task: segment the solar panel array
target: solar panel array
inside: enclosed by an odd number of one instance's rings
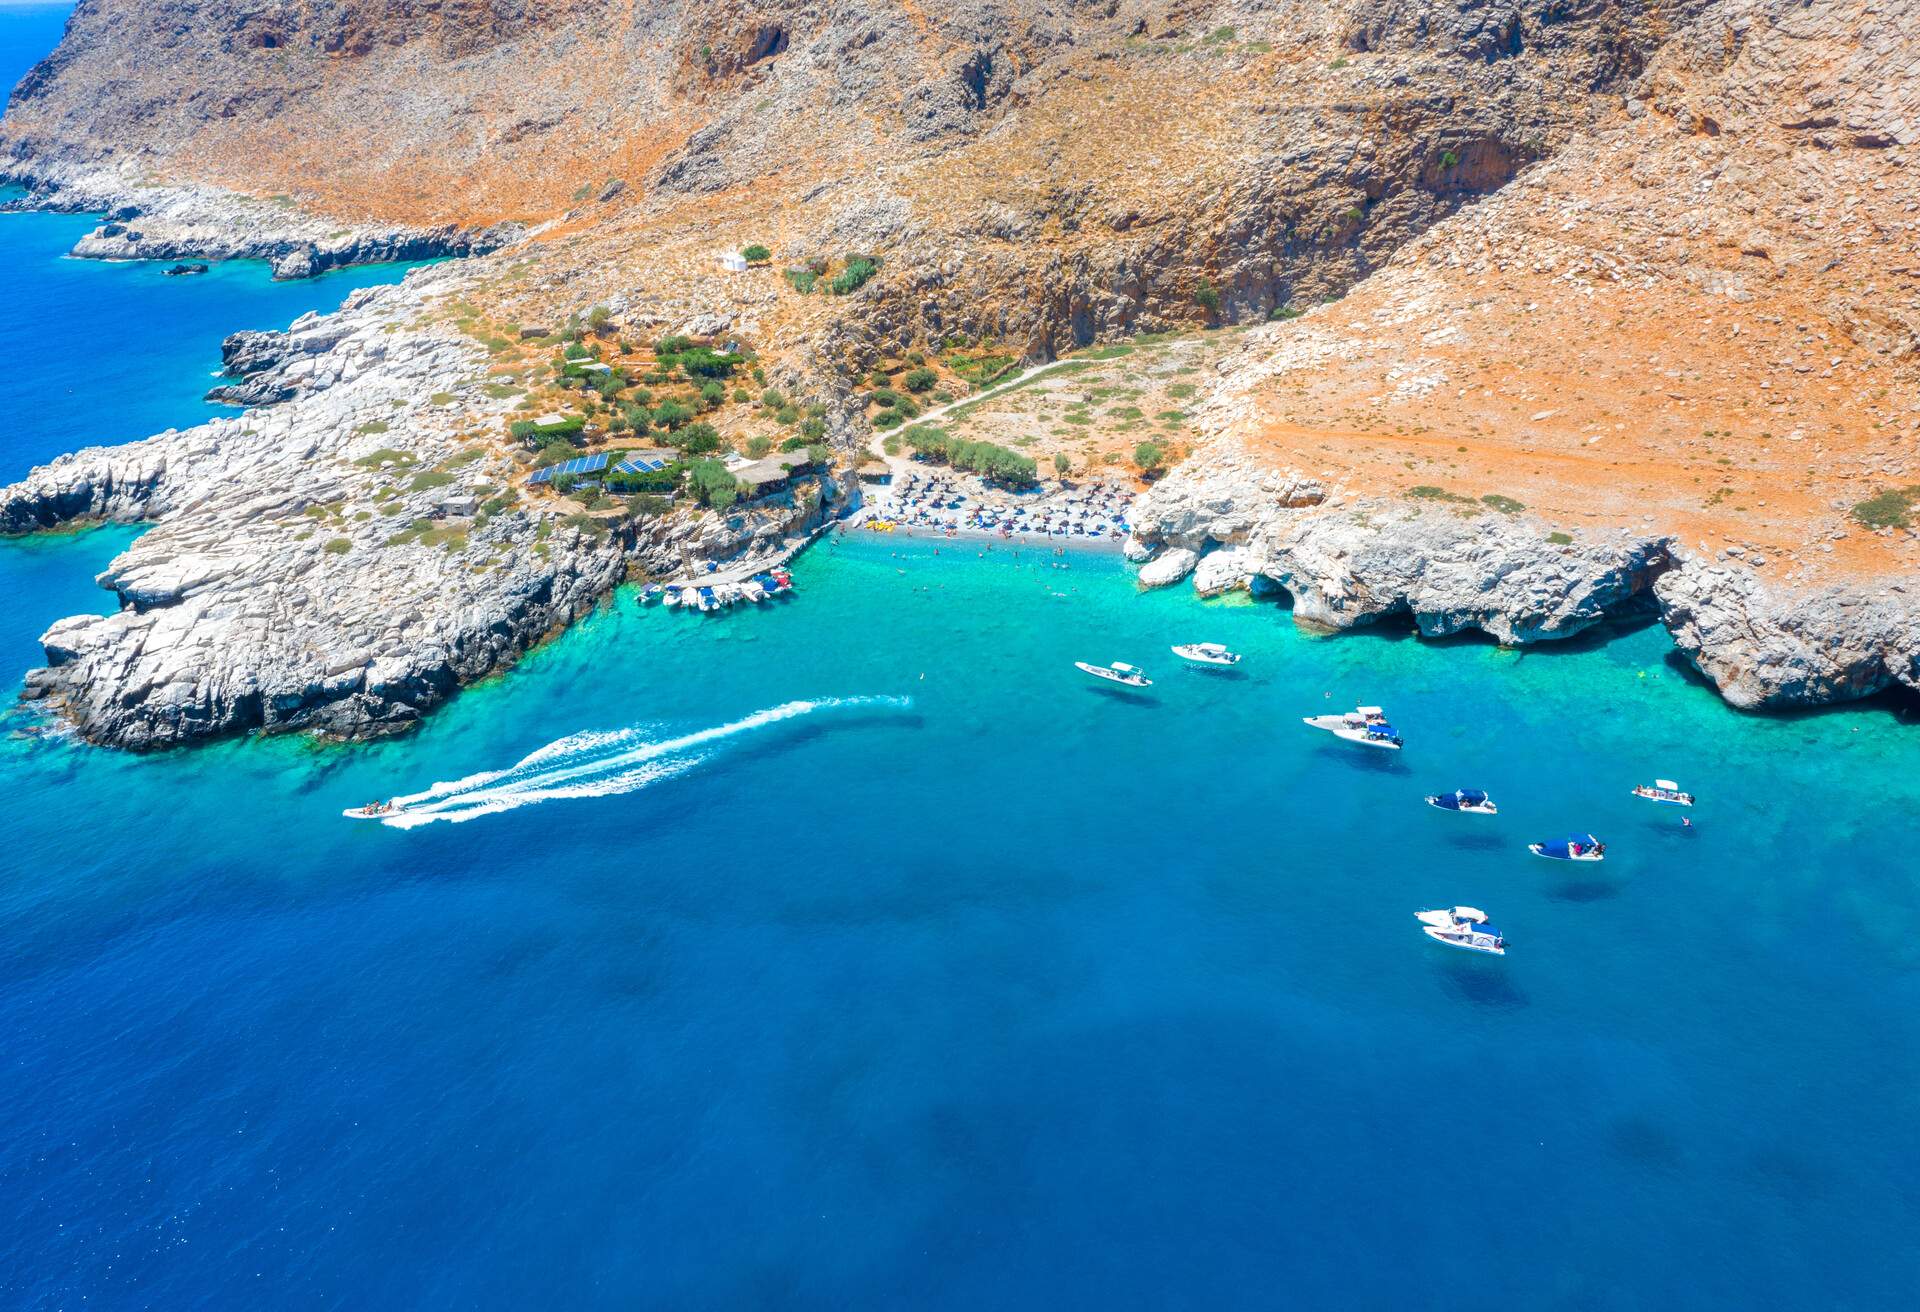
[[[664,458],[647,457],[624,459],[614,466],[614,473],[635,474],[656,472],[667,467],[670,461]]]
[[[573,459],[538,470],[529,479],[530,484],[545,483],[558,476],[596,473],[606,469],[610,454],[602,452]]]

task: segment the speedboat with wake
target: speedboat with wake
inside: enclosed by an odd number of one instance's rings
[[[1121,662],[1114,662],[1105,668],[1081,661],[1075,661],[1075,667],[1096,678],[1128,687],[1137,688],[1151,687],[1151,681],[1140,668]]]
[[[1208,642],[1172,646],[1171,650],[1174,654],[1191,663],[1205,667],[1232,667],[1239,663],[1243,657],[1221,644]]]
[[[1375,706],[1362,706],[1353,711],[1338,715],[1326,715],[1302,718],[1306,725],[1329,732],[1345,740],[1375,747],[1397,750],[1403,748],[1403,741],[1387,720],[1382,708]]]
[[[1604,859],[1605,845],[1590,834],[1570,836],[1562,840],[1529,844],[1528,848],[1535,855],[1554,860],[1596,862]]]
[[[1427,796],[1425,800],[1427,804],[1439,809],[1468,814],[1497,815],[1497,806],[1483,790],[1461,788],[1449,793]]]
[[[1658,803],[1690,807],[1694,805],[1695,797],[1691,794],[1680,790],[1677,782],[1667,779],[1656,779],[1652,785],[1637,785],[1632,790],[1632,795]]]
[[[1424,933],[1438,942],[1454,947],[1496,955],[1505,955],[1506,943],[1502,935],[1489,921],[1485,912],[1473,907],[1457,906],[1446,909],[1423,910],[1416,913],[1416,919],[1422,923]]]
[[[356,808],[348,808],[342,812],[344,817],[352,819],[363,819],[380,820],[401,813],[403,807],[391,801],[378,801]]]

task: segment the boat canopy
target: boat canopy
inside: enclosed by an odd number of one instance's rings
[[[1453,915],[1460,919],[1477,923],[1485,923],[1487,919],[1487,914],[1476,908],[1468,906],[1458,906],[1453,909]]]
[[[1487,800],[1487,794],[1483,791],[1475,789],[1463,789],[1457,790],[1456,795],[1460,802],[1475,805],[1484,804]]]
[[[1656,779],[1654,782],[1655,787],[1669,791],[1679,791],[1679,785],[1674,781],[1667,779]]]
[[[1372,717],[1384,717],[1384,709],[1378,706],[1361,706],[1357,708],[1356,713],[1363,716]]]
[[[1375,736],[1390,737],[1396,735],[1392,725],[1382,722],[1369,726],[1369,733]]]

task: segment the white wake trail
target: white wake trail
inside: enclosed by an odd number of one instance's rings
[[[392,799],[398,811],[381,821],[389,827],[407,829],[439,821],[457,823],[550,800],[614,795],[634,791],[693,768],[708,758],[699,748],[816,711],[865,707],[903,709],[911,707],[911,698],[879,696],[798,700],[760,711],[736,721],[657,742],[647,742],[639,728],[577,733],[546,744],[506,769],[480,772]]]

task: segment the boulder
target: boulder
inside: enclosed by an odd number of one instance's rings
[[[1193,571],[1199,559],[1198,553],[1192,550],[1177,547],[1164,550],[1142,568],[1138,577],[1139,586],[1144,589],[1163,587],[1176,583]]]

